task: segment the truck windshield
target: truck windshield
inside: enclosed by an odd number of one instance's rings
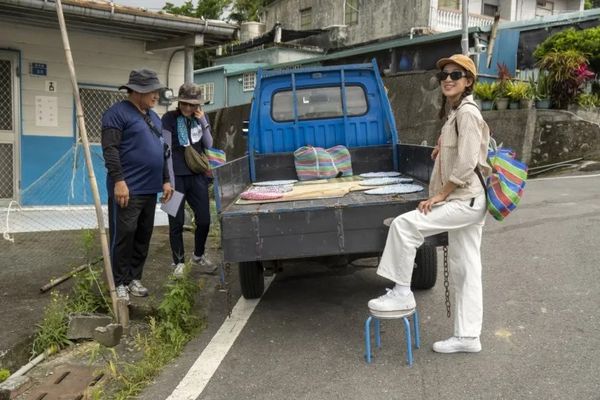
[[[337,86],[333,87],[324,87],[301,89],[296,90],[296,94],[298,110],[298,119],[301,120],[339,117],[343,116],[341,94],[341,87]],[[294,114],[291,89],[275,93],[272,100],[272,117],[274,121],[282,122],[294,120]],[[368,109],[364,89],[360,86],[346,86],[346,104],[348,116],[356,116],[365,114]]]

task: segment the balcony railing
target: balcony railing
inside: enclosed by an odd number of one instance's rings
[[[440,8],[436,8],[432,7],[430,11],[431,18],[430,23],[430,30],[438,32],[444,32],[462,29],[462,13],[460,10]],[[468,19],[468,27],[480,26],[480,27],[493,25],[493,17],[475,14],[469,14]]]

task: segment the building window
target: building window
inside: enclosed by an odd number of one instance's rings
[[[300,26],[301,30],[305,30],[313,28],[312,27],[312,8],[305,8],[307,9],[300,10]]]
[[[498,11],[498,6],[496,5],[488,4],[484,3],[483,8],[483,15],[490,16],[494,17]]]
[[[80,88],[79,91],[82,104],[88,139],[90,143],[101,143],[101,133],[102,129],[101,122],[103,113],[111,106],[116,103],[127,98],[127,93],[121,92],[115,89],[97,88]]]
[[[456,10],[460,9],[460,0],[439,0],[438,3],[438,7],[441,8],[456,9]]]
[[[353,25],[358,23],[359,7],[359,0],[345,0],[345,25]]]
[[[549,15],[552,15],[554,11],[554,2],[552,1],[541,0],[537,0],[536,5],[536,16],[541,17]]]
[[[209,104],[214,104],[214,82],[208,82],[210,83],[198,84],[199,88],[200,86],[201,92],[207,103]]]
[[[256,81],[256,73],[252,72],[250,73],[244,73],[243,76],[243,90],[244,92],[249,91],[253,91],[255,87]]]

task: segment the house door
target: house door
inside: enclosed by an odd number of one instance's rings
[[[4,51],[0,50],[0,205],[4,205],[13,200],[18,200],[17,196],[19,163],[18,162],[18,147],[19,131],[18,126],[20,122],[19,110],[19,91],[17,73],[18,58],[16,52]]]

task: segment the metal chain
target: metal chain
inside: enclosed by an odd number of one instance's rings
[[[447,316],[449,319],[451,315],[451,307],[449,289],[449,280],[448,257],[448,247],[444,245],[443,249],[444,261],[443,260],[444,266],[444,279],[445,297],[445,301]]]

